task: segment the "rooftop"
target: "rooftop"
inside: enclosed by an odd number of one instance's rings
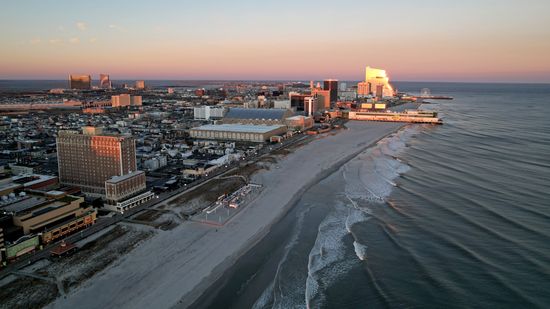
[[[37,174],[33,174],[31,175],[23,175],[15,176],[12,178],[14,183],[20,183],[27,187],[43,182],[58,178],[56,176],[44,175]]]
[[[253,108],[249,109],[245,108],[230,108],[228,112],[224,118],[235,119],[262,119],[283,120],[287,112],[285,109],[267,109]]]
[[[0,209],[5,212],[12,213],[17,213],[25,211],[33,208],[37,206],[42,204],[48,200],[47,198],[39,196],[30,196],[22,200],[17,201],[11,204],[1,207]]]
[[[140,174],[145,173],[142,171],[135,171],[124,175],[118,176],[114,176],[110,179],[105,182],[112,183],[116,183],[133,177]]]
[[[288,117],[287,120],[301,120],[305,118],[309,118],[309,117],[301,115],[295,115],[297,116]]]
[[[61,207],[80,199],[79,197],[73,196],[68,195],[61,198],[53,199],[41,196],[35,195],[28,195],[24,197],[4,206],[0,206],[0,210],[5,213],[10,213],[19,214],[23,213],[34,212],[32,216],[36,216],[47,212],[59,207]]]
[[[122,139],[131,137],[131,135],[127,134],[120,134],[111,132],[107,132],[103,131],[100,133],[98,133],[94,131],[82,132],[74,130],[59,130],[57,134],[58,134],[58,137],[67,136],[75,136],[96,137],[106,137]]]
[[[45,192],[49,195],[56,196],[60,196],[66,194],[64,191],[53,190],[49,190],[51,191]]]
[[[198,127],[193,128],[192,130],[220,131],[236,132],[243,133],[266,133],[280,128],[284,126],[276,125],[255,125],[233,124],[221,124],[219,125],[205,125]]]

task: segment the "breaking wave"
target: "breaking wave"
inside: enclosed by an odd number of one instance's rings
[[[394,187],[398,185],[394,180],[411,168],[397,157],[405,150],[407,141],[420,130],[415,126],[409,126],[379,141],[377,145],[366,150],[349,162],[345,164],[341,170],[342,176],[345,182],[345,188],[339,202],[319,226],[316,240],[309,256],[305,298],[307,308],[320,308],[326,300],[325,290],[327,289],[341,277],[351,271],[354,266],[367,261],[367,244],[361,243],[354,231],[354,225],[363,223],[371,219],[371,207],[378,207],[387,206],[386,200]]]
[[[359,259],[364,261],[365,260],[367,259],[367,246],[363,244],[361,244],[356,241],[355,240],[353,244],[354,246],[355,252]]]

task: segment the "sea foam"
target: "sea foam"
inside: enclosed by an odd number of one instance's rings
[[[363,261],[367,259],[367,246],[356,241],[354,241],[353,244],[355,251],[356,254],[359,259]]]
[[[367,260],[367,245],[362,243],[353,232],[353,225],[368,221],[373,207],[377,205],[385,205],[386,199],[397,184],[394,180],[411,168],[397,157],[406,149],[406,142],[419,131],[414,127],[408,127],[379,141],[375,146],[366,150],[343,166],[341,171],[345,184],[342,202],[335,205],[334,209],[319,226],[317,239],[310,253],[308,267],[308,276],[306,282],[306,304],[308,308],[321,307],[325,300],[324,288],[352,269],[353,265]],[[353,254],[357,259],[350,259],[345,240],[350,234],[353,239]]]

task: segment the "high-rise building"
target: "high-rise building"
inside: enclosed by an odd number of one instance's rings
[[[325,90],[319,87],[318,87],[311,89],[311,95],[316,97],[318,100],[318,104],[319,110],[329,110],[331,106],[331,91],[329,90]]]
[[[114,107],[126,107],[131,105],[131,96],[128,94],[121,94],[119,95],[115,95],[111,97],[111,106]]]
[[[358,97],[365,97],[369,95],[369,83],[367,82],[359,82],[357,85],[357,93]]]
[[[347,89],[347,83],[343,82],[339,83],[339,90],[342,91],[346,91]]]
[[[130,99],[130,105],[133,106],[142,106],[142,96],[131,96]]]
[[[114,107],[118,107],[137,106],[142,106],[142,96],[131,96],[128,94],[119,94],[121,95],[117,95],[111,96],[111,106]]]
[[[302,94],[295,92],[291,92],[289,93],[290,107],[295,111],[304,111],[305,106],[304,103],[305,98],[310,96],[312,95],[306,94]]]
[[[137,80],[135,83],[135,89],[145,89],[145,84],[144,80]]]
[[[326,79],[328,80],[324,80],[323,90],[328,90],[330,93],[330,103],[336,103],[338,99],[338,80],[332,79]]]
[[[318,98],[313,96],[309,96],[304,98],[304,111],[307,116],[312,116],[318,109]]]
[[[57,143],[57,148],[59,175],[59,180],[61,184],[80,187],[83,192],[91,196],[102,197],[105,195],[105,181],[114,176],[121,176],[137,170],[135,140],[131,137],[111,135],[102,135],[102,129],[93,127],[84,127],[83,132],[63,130],[58,132]]]
[[[99,87],[104,89],[108,89],[112,88],[112,86],[109,75],[107,74],[100,74],[100,76]]]
[[[394,90],[392,86],[389,82],[389,79],[387,75],[385,70],[377,69],[367,66],[365,74],[365,81],[367,84],[367,90],[368,94],[379,98],[386,97],[390,97],[394,95]]]
[[[69,75],[69,88],[72,89],[79,89],[83,90],[87,89],[91,89],[91,76],[89,75]]]
[[[113,95],[115,96],[111,96],[111,105],[113,108],[118,107],[120,107],[120,96],[118,95]]]

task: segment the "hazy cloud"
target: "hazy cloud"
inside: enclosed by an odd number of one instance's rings
[[[97,38],[93,37],[95,38],[90,38],[89,41],[90,43],[94,43],[97,42]]]
[[[87,30],[88,27],[86,23],[82,22],[76,22],[76,26],[79,30],[83,31]]]
[[[108,27],[111,29],[116,30],[122,32],[126,32],[126,30],[122,27],[118,25],[114,24],[110,24]]]
[[[61,39],[50,39],[49,42],[51,44],[58,44],[63,42],[63,40]]]
[[[69,42],[73,44],[77,44],[80,43],[80,39],[77,37],[72,37],[74,38],[70,38],[69,41]]]
[[[36,38],[32,39],[28,42],[32,45],[36,45],[41,43],[43,41],[39,38]]]

